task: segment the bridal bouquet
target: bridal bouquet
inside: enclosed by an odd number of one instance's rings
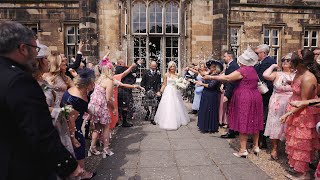
[[[187,80],[181,77],[176,80],[176,84],[179,90],[180,89],[186,89],[188,87],[189,83]]]

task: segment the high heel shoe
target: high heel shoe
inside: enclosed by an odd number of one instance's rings
[[[105,158],[108,156],[112,156],[114,153],[113,152],[108,149],[110,148],[104,148],[102,153],[102,157]]]
[[[257,156],[259,157],[259,155],[261,151],[259,147],[253,147],[251,151],[252,152]]]
[[[92,156],[92,154],[95,155],[100,155],[101,153],[101,152],[97,150],[95,146],[90,146],[88,153],[88,157]]]
[[[239,157],[243,158],[247,158],[248,154],[248,152],[249,151],[245,150],[242,152],[233,153],[233,155],[236,155],[234,156],[241,158]]]

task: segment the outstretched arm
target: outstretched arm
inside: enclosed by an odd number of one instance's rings
[[[122,73],[121,74],[121,79],[128,75],[132,70],[133,68],[137,66],[134,62],[129,68]]]
[[[264,71],[263,76],[266,80],[273,81],[277,78],[277,73],[275,72],[273,72],[273,70],[278,68],[280,67],[276,64],[272,64],[268,69]]]
[[[235,71],[231,73],[232,74],[226,75],[222,74],[217,76],[206,75],[202,78],[207,80],[209,80],[207,79],[222,81],[226,81],[230,82],[239,80],[243,78],[243,77],[239,71]]]

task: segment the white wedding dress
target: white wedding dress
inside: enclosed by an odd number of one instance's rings
[[[167,85],[165,88],[154,119],[157,124],[159,124],[159,125],[161,129],[172,130],[176,130],[182,125],[187,125],[190,121],[188,114],[183,101],[182,96],[178,90],[176,84],[176,78],[172,78],[168,77],[167,80]]]

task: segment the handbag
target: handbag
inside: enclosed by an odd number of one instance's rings
[[[259,75],[258,77],[259,81],[258,82],[257,87],[260,93],[263,94],[267,93],[269,90],[266,83],[260,80]]]

